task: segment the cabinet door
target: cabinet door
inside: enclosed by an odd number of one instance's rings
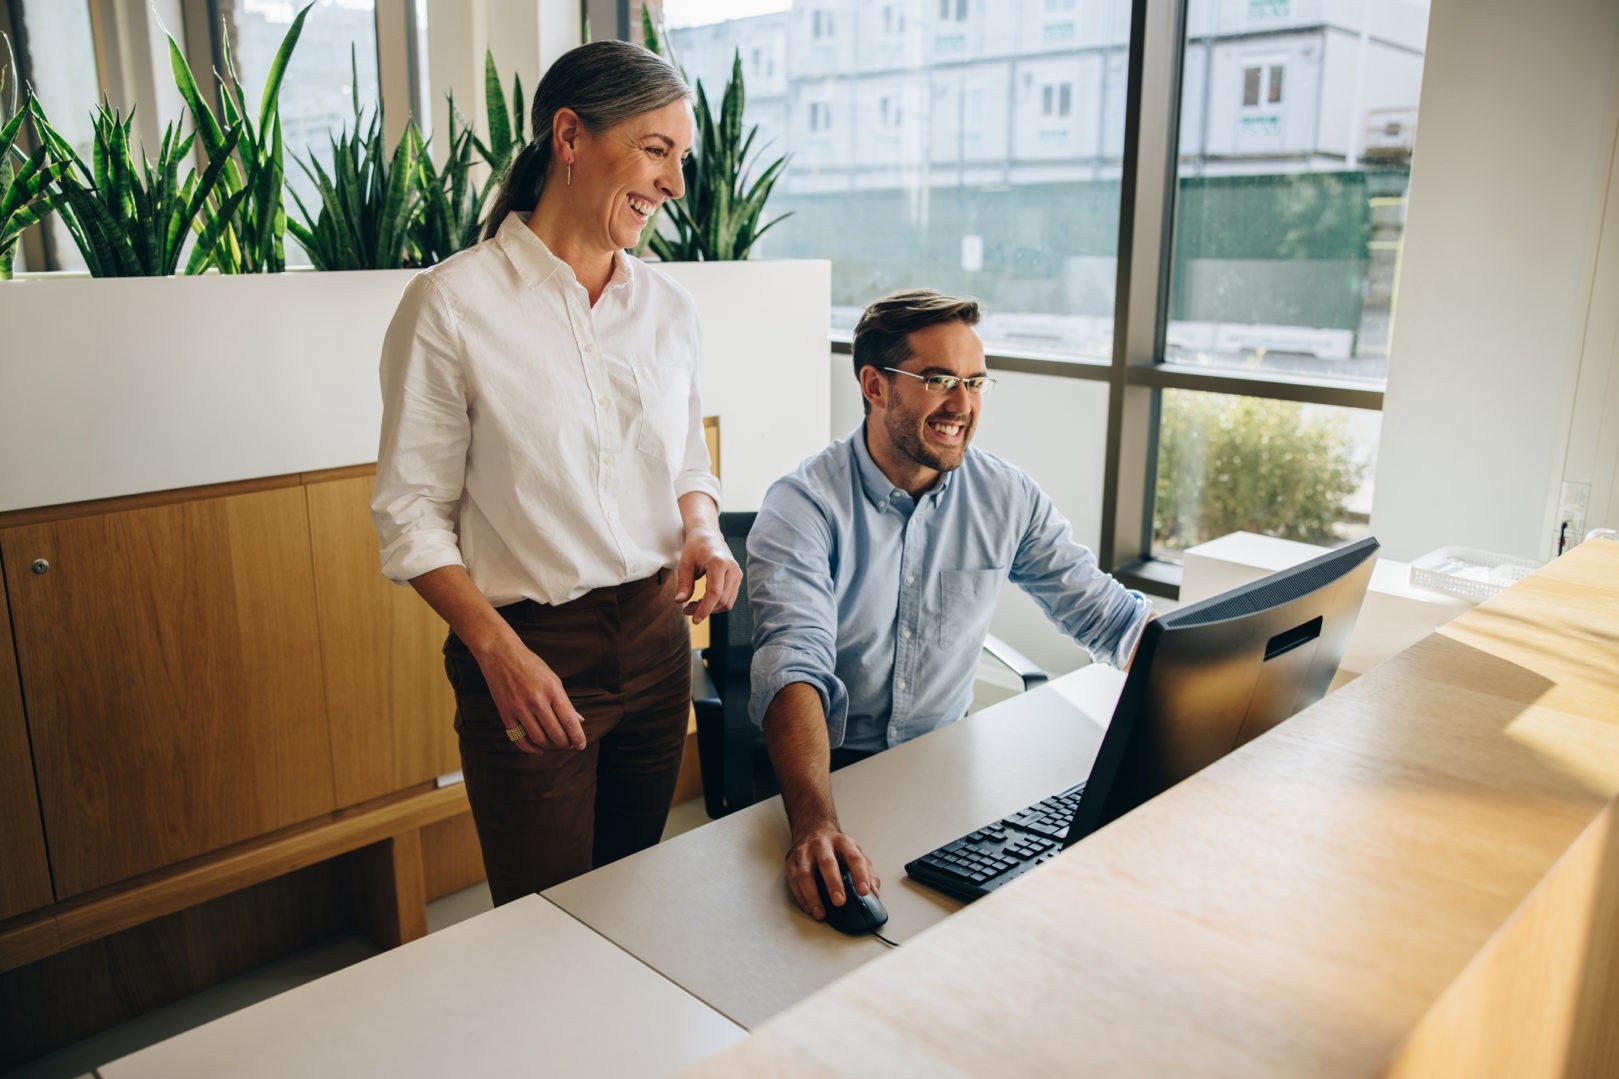
[[[461,768],[453,724],[454,699],[444,672],[442,648],[448,627],[410,587],[393,584],[381,576],[378,542],[368,510],[374,479],[369,475],[309,484],[307,491],[337,802],[348,806]]]
[[[60,899],[328,812],[334,808],[307,519],[302,488],[286,488],[18,526],[0,533],[48,848]],[[37,575],[28,568],[37,558],[49,561],[49,571]]]
[[[16,668],[8,612],[0,608],[0,868],[0,921],[50,903],[53,899],[32,760]]]

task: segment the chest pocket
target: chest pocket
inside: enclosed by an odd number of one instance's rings
[[[1005,568],[941,571],[936,632],[938,643],[947,647],[980,642],[987,633],[1000,588],[1007,576]]]
[[[678,366],[637,366],[633,370],[641,412],[636,447],[642,452],[672,464],[677,464],[683,459],[688,425],[690,373],[686,368]]]

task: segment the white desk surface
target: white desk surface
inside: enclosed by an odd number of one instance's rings
[[[778,796],[544,892],[546,897],[739,1024],[751,1028],[889,950],[873,937],[850,938],[799,913],[785,885],[783,861],[789,843],[785,814]],[[1124,680],[1123,673],[1095,664],[985,710],[951,726],[834,773],[831,780],[840,821],[876,866],[890,920],[881,932],[901,944],[959,910],[962,904],[906,879],[903,865],[934,847],[1086,778]]]
[[[566,1076],[669,1075],[743,1038],[744,1031],[561,910],[533,895],[456,925],[98,1068],[101,1079],[174,1079],[192,1076],[460,1076],[527,1075]]]

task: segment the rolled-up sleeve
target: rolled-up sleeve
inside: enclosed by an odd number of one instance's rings
[[[754,622],[750,717],[759,726],[772,700],[786,686],[799,681],[813,687],[820,695],[832,747],[842,745],[848,717],[848,692],[836,675],[837,609],[831,567],[833,532],[827,517],[810,496],[790,480],[781,480],[768,491],[748,539],[746,576],[749,602]]]
[[[1141,592],[1129,590],[1101,569],[1093,553],[1073,539],[1071,525],[1032,481],[1025,480],[1028,514],[1009,578],[1031,596],[1053,622],[1099,660],[1121,668],[1128,663],[1151,612],[1150,601]]]
[[[400,583],[446,565],[464,565],[456,530],[456,516],[463,491],[470,426],[466,386],[450,309],[442,291],[428,275],[418,275],[409,283],[385,337],[380,368],[383,411],[376,480],[370,511],[380,540],[382,574]]]

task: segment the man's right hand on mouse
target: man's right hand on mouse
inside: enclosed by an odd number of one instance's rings
[[[863,895],[877,893],[881,885],[872,865],[854,839],[841,831],[836,822],[832,821],[794,830],[793,844],[786,857],[786,875],[788,886],[800,908],[819,922],[826,919],[812,869],[819,864],[833,904],[840,905],[848,901],[842,885],[840,863],[849,869],[857,892]]]

